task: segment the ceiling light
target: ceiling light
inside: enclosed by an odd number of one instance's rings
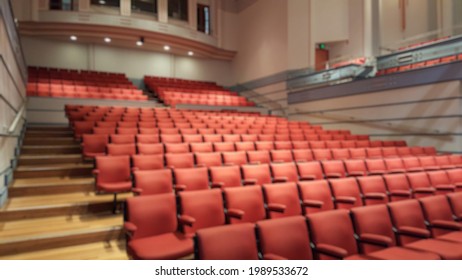
[[[136,43],[137,46],[142,46],[144,43],[144,37],[140,37],[138,41]]]
[[[170,50],[170,46],[166,45],[165,44],[164,49],[165,51],[169,51]]]
[[[194,54],[194,52],[193,51],[189,51],[188,54],[189,56],[193,56]]]
[[[104,5],[106,4],[106,1],[102,0],[99,0],[99,4]]]
[[[104,40],[106,43],[110,43],[111,42],[111,38],[107,37],[105,37]]]
[[[70,40],[75,41],[77,40],[77,36],[73,35],[71,37],[70,35]]]

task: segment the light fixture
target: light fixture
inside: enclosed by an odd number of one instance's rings
[[[106,1],[102,0],[99,0],[99,4],[104,5],[106,4]]]
[[[170,46],[166,45],[165,44],[164,49],[165,51],[169,51],[170,50]]]
[[[77,40],[77,36],[73,35],[71,35],[70,38],[70,40],[75,41]]]
[[[193,56],[194,54],[194,52],[193,51],[189,51],[188,54],[189,56]]]
[[[136,43],[137,46],[143,46],[144,42],[144,37],[140,37],[138,41]]]
[[[110,43],[111,42],[111,38],[107,37],[105,37],[104,40],[106,43]]]

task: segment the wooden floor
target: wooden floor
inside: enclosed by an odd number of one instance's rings
[[[91,174],[93,163],[83,162],[79,146],[74,142],[70,129],[66,127],[36,127],[27,129],[25,138],[18,164],[14,174],[14,180],[9,187],[9,198],[5,205],[0,209],[0,259],[128,259],[125,250],[125,239],[122,231],[123,219],[121,214],[115,215],[111,213],[113,205],[113,194],[98,194],[94,192],[94,179]],[[128,193],[118,195],[119,210],[123,201],[133,195]]]

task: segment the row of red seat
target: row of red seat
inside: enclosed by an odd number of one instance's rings
[[[406,167],[401,161],[399,170],[396,166],[401,159],[345,160],[335,160],[300,162],[274,162],[270,164],[252,163],[244,163],[240,164],[233,162],[223,166],[220,154],[195,153],[197,154],[173,154],[159,155],[131,155],[134,168],[130,169],[131,164],[129,155],[117,156],[96,156],[96,170],[98,170],[97,187],[107,191],[116,188],[110,192],[121,192],[118,187],[123,184],[126,191],[130,191],[132,186],[131,169],[135,172],[134,176],[137,189],[144,189],[145,194],[157,194],[165,192],[171,192],[175,183],[175,189],[193,191],[207,189],[211,186],[224,188],[255,184],[261,185],[279,182],[296,182],[310,180],[385,175],[402,176],[406,182],[405,173],[411,182],[414,177],[419,179],[416,184],[411,184],[415,192],[429,192],[437,190],[453,191],[462,187],[462,157],[457,158],[459,163],[450,164],[448,157],[442,165],[434,162],[434,157],[410,158],[417,161],[416,166]],[[149,185],[139,186],[137,171],[141,171]],[[375,193],[387,193],[385,187],[381,188],[376,181]],[[401,182],[401,191],[410,194],[410,187]],[[426,180],[421,178],[426,177],[426,171],[431,172]],[[389,192],[399,187],[392,188],[389,184]],[[224,159],[230,154],[223,153]],[[116,174],[110,167],[117,170]],[[170,169],[164,169],[165,165]],[[181,178],[179,174],[184,174]]]
[[[428,60],[427,61],[410,64],[397,67],[393,67],[385,69],[379,70],[376,75],[379,76],[393,73],[406,71],[416,69],[433,66],[462,60],[462,54],[458,54],[440,58]]]
[[[255,103],[247,100],[245,97],[239,96],[232,96],[212,94],[194,94],[192,93],[186,94],[174,92],[165,92],[165,95],[162,99],[165,104],[174,107],[178,104],[194,104],[199,105],[222,106],[244,106],[248,107],[251,106],[255,106]]]
[[[258,251],[253,222],[257,224],[261,253],[264,259],[358,259],[462,259],[462,240],[460,232],[439,234],[428,230],[425,222],[442,225],[444,230],[460,230],[461,226],[452,219],[452,214],[448,199],[456,210],[462,210],[462,197],[459,193],[446,196],[436,196],[420,199],[425,216],[417,199],[365,207],[353,208],[354,228],[347,210],[324,211],[320,213],[308,214],[308,229],[304,217],[299,215],[305,214],[298,200],[299,189],[310,191],[317,188],[308,185],[290,183],[238,188],[219,190],[211,190],[192,192],[180,192],[177,201],[172,193],[168,194],[134,197],[127,200],[125,229],[128,234],[128,252],[134,259],[177,259],[190,256],[193,252],[193,242],[191,238],[196,235],[197,259],[258,259]],[[393,234],[392,220],[398,231],[398,235]],[[314,255],[311,250],[309,237],[314,245]],[[444,221],[436,223],[433,216]],[[355,230],[359,240],[358,247],[355,238]],[[307,207],[313,201],[304,200]],[[265,237],[263,231],[274,238]],[[306,182],[306,184],[316,183],[324,181]],[[235,224],[224,226],[226,222]]]

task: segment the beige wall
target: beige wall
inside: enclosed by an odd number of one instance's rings
[[[21,61],[17,62],[13,53],[12,45],[18,42],[11,43],[7,34],[3,17],[0,21],[0,106],[0,138],[0,177],[1,181],[0,186],[0,206],[6,197],[6,186],[4,186],[4,176],[11,176],[11,162],[15,157],[15,148],[17,147],[19,138],[13,135],[19,135],[24,122],[21,120],[13,134],[7,137],[9,127],[15,118],[16,114],[20,110],[25,98],[25,82],[20,73],[20,69],[18,65]]]
[[[462,150],[462,125],[460,121],[461,97],[462,87],[459,81],[443,83],[378,92],[322,100],[293,105],[291,107],[291,112],[308,112],[304,114],[293,114],[291,118],[297,120],[306,120],[316,124],[321,124],[327,129],[349,129],[356,134],[370,134],[375,139],[405,139],[409,145],[416,145],[435,146],[438,150],[454,152]]]
[[[231,63],[226,61],[185,57],[182,57],[160,53],[141,51],[97,45],[92,45],[40,39],[24,37],[23,42],[24,51],[28,65],[52,67],[78,69],[89,69],[98,71],[121,72],[125,72],[129,78],[142,79],[144,75],[151,75],[184,78],[200,80],[214,81],[222,85],[233,85],[235,82],[231,70]]]

